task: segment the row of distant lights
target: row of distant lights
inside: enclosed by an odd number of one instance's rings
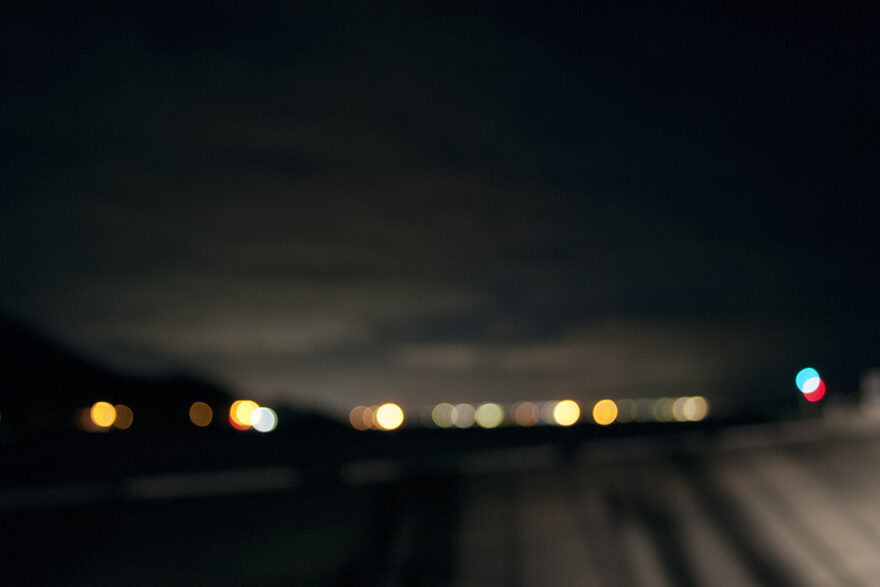
[[[271,408],[260,406],[255,402],[250,400],[236,400],[231,406],[229,412],[229,422],[236,430],[245,430],[252,428],[260,432],[265,433],[270,432],[276,428],[278,420],[277,415]]]
[[[89,408],[79,409],[76,414],[76,423],[80,429],[91,432],[104,431],[114,428],[124,430],[132,426],[134,419],[133,411],[123,403],[114,405],[105,401],[97,401]],[[237,400],[229,407],[229,424],[238,431],[252,429],[264,433],[271,432],[277,427],[278,419],[275,411],[250,400]],[[206,402],[196,401],[189,407],[189,418],[192,424],[201,428],[207,427],[212,423],[214,416],[213,409]]]
[[[527,427],[544,425],[559,426],[571,426],[581,421],[581,406],[573,400],[556,401],[521,401],[507,407],[491,401],[477,405],[467,403],[453,404],[444,402],[427,409],[422,414],[421,423],[429,427],[466,429],[474,426],[489,429],[505,426]],[[593,423],[604,426],[615,423],[646,422],[696,422],[705,419],[709,412],[709,403],[702,395],[688,397],[623,399],[619,400],[603,399],[594,404],[591,413]],[[357,406],[350,411],[349,418],[352,427],[358,430],[393,430],[403,425],[405,415],[402,409],[395,404],[389,403],[378,406]]]
[[[123,404],[114,405],[105,401],[97,401],[89,408],[83,408],[77,411],[75,417],[75,422],[80,429],[91,432],[108,430],[112,427],[122,430],[126,430],[132,426],[134,418],[131,408]]]
[[[358,430],[393,430],[398,428],[403,424],[404,418],[404,412],[397,404],[391,403],[387,403],[379,406],[356,406],[350,412],[349,417],[352,427]]]

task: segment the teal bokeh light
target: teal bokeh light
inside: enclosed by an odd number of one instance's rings
[[[817,370],[811,367],[806,367],[798,372],[796,379],[796,384],[799,390],[802,392],[804,391],[804,387],[807,381],[812,378],[819,378],[819,374]]]

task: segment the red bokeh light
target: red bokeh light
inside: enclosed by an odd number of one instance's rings
[[[804,397],[810,402],[817,402],[823,398],[825,394],[826,388],[824,381],[820,380],[818,387],[813,391],[809,393],[803,393]]]

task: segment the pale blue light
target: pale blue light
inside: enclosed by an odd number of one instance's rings
[[[815,378],[819,378],[819,374],[815,369],[811,367],[807,367],[798,372],[796,379],[796,384],[799,390],[803,392],[804,390],[804,386],[809,379]]]
[[[805,394],[809,394],[815,392],[819,387],[821,383],[821,379],[818,377],[812,377],[806,380],[801,391]]]

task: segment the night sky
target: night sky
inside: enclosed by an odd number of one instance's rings
[[[807,363],[819,367],[833,392],[855,392],[862,370],[880,365],[880,191],[880,19],[860,8],[733,9],[613,1],[575,9],[559,3],[498,4],[314,3],[272,8],[232,5],[51,8],[33,3],[6,9],[0,23],[0,310],[116,368],[138,372],[189,371],[226,384],[259,401],[287,402],[342,412],[355,403],[459,401],[705,395],[723,407],[794,393],[793,374]]]

